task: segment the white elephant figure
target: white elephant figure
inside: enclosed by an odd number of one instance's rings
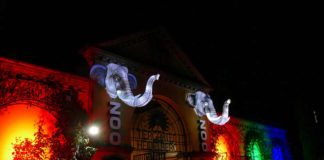
[[[102,65],[98,65],[98,64],[92,66],[90,73],[91,78],[98,82],[101,86],[105,87],[106,91],[109,95],[113,99],[118,97],[119,98],[125,103],[130,106],[135,107],[140,107],[144,106],[152,100],[153,94],[152,95],[153,90],[152,89],[154,81],[158,80],[160,75],[158,74],[150,76],[150,77],[147,82],[144,94],[142,95],[138,95],[134,96],[131,90],[129,79],[128,68],[124,66],[117,64],[113,63],[109,63],[106,67]],[[135,82],[136,84],[136,79]]]
[[[224,102],[222,115],[220,116],[217,115],[213,102],[208,94],[203,93],[205,92],[198,91],[194,93],[188,93],[186,97],[187,102],[193,107],[196,114],[200,117],[206,115],[209,121],[210,121],[215,124],[219,125],[223,125],[228,122],[230,118],[229,115],[229,104],[231,103],[230,99],[229,99]]]

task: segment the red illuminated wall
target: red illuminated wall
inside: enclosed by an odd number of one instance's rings
[[[0,133],[0,160],[7,160],[13,157],[12,152],[18,153],[18,150],[34,150],[43,150],[45,158],[41,159],[47,159],[51,156],[49,151],[51,146],[44,144],[40,146],[36,149],[31,147],[39,146],[40,142],[36,146],[37,137],[36,133],[41,133],[44,140],[44,136],[54,137],[54,133],[61,133],[50,140],[57,140],[57,145],[72,147],[62,143],[67,140],[68,131],[57,131],[61,128],[65,128],[65,130],[69,130],[69,126],[74,126],[79,119],[75,117],[84,117],[89,110],[89,84],[88,79],[57,71],[52,70],[29,64],[3,58],[0,57],[0,125],[2,129]],[[14,146],[22,146],[24,149],[14,149]],[[33,142],[29,147],[23,142]],[[32,157],[38,155],[33,155],[25,154],[25,160],[27,156]],[[47,144],[54,144],[52,141]]]

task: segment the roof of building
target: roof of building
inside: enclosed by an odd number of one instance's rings
[[[96,47],[103,50],[108,51],[131,60],[135,62],[161,70],[165,72],[183,79],[189,80],[201,84],[207,88],[211,89],[210,85],[199,72],[186,55],[179,47],[165,29],[160,27],[155,29],[145,31],[136,33],[118,38],[113,40],[98,44]]]

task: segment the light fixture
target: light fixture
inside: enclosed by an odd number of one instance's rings
[[[95,125],[93,125],[89,127],[88,130],[89,135],[94,136],[98,135],[100,131],[99,127]]]

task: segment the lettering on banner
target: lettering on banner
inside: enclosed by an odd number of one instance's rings
[[[110,103],[110,107],[111,107],[109,111],[109,124],[110,128],[109,137],[109,142],[113,145],[120,145],[121,143],[121,135],[120,131],[122,122],[121,121],[121,117],[120,119],[121,114],[120,109],[121,105],[120,103],[111,101]]]
[[[198,121],[199,125],[199,138],[201,142],[200,147],[202,151],[207,152],[207,141],[206,143],[207,139],[206,125],[206,121],[204,120],[200,120]]]

